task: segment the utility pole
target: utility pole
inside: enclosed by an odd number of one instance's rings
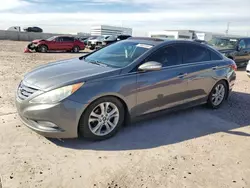
[[[229,32],[230,22],[227,23],[226,35],[228,35]]]

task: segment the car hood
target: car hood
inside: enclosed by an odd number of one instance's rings
[[[212,47],[222,53],[228,53],[234,51],[234,49],[228,49],[230,48],[226,49],[222,47],[222,48],[216,46],[212,46]]]
[[[83,82],[100,78],[108,76],[112,76],[120,74],[120,69],[106,66],[89,63],[85,61],[78,58],[73,58],[75,59],[70,59],[47,64],[39,67],[29,73],[25,75],[23,82],[29,86],[38,88],[38,89],[46,91],[63,86],[76,83]]]

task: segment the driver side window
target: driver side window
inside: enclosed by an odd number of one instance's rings
[[[165,47],[159,49],[148,57],[145,62],[153,61],[161,63],[163,67],[177,65],[182,63],[182,54],[181,49],[182,49],[181,45],[174,45]]]

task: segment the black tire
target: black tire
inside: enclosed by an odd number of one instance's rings
[[[46,53],[48,51],[48,47],[45,45],[41,45],[38,47],[39,51],[39,52],[44,53]]]
[[[213,109],[218,109],[223,103],[227,97],[228,95],[228,87],[226,81],[222,80],[218,82],[217,82],[211,91],[209,95],[207,103],[208,107],[212,108]],[[217,86],[219,86],[219,85],[224,87],[225,90],[223,98],[219,104],[215,104],[215,102],[213,100],[213,95],[215,92]]]
[[[85,138],[93,140],[104,140],[109,138],[113,136],[117,133],[124,123],[124,119],[125,113],[124,107],[120,100],[114,97],[103,97],[99,99],[98,99],[89,105],[85,111],[82,115],[79,122],[79,128],[78,126],[79,135]],[[100,104],[104,102],[108,102],[112,103],[118,108],[119,112],[119,119],[117,124],[113,130],[109,133],[105,135],[101,136],[95,134],[90,130],[89,123],[89,119],[91,112]]]
[[[72,50],[72,52],[77,53],[81,50],[80,49],[79,46],[74,46]]]

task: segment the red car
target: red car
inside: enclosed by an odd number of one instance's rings
[[[45,40],[35,40],[31,42],[28,46],[29,49],[44,53],[48,51],[67,51],[78,52],[85,49],[85,44],[79,40],[74,38],[75,37],[67,36],[55,36]]]

